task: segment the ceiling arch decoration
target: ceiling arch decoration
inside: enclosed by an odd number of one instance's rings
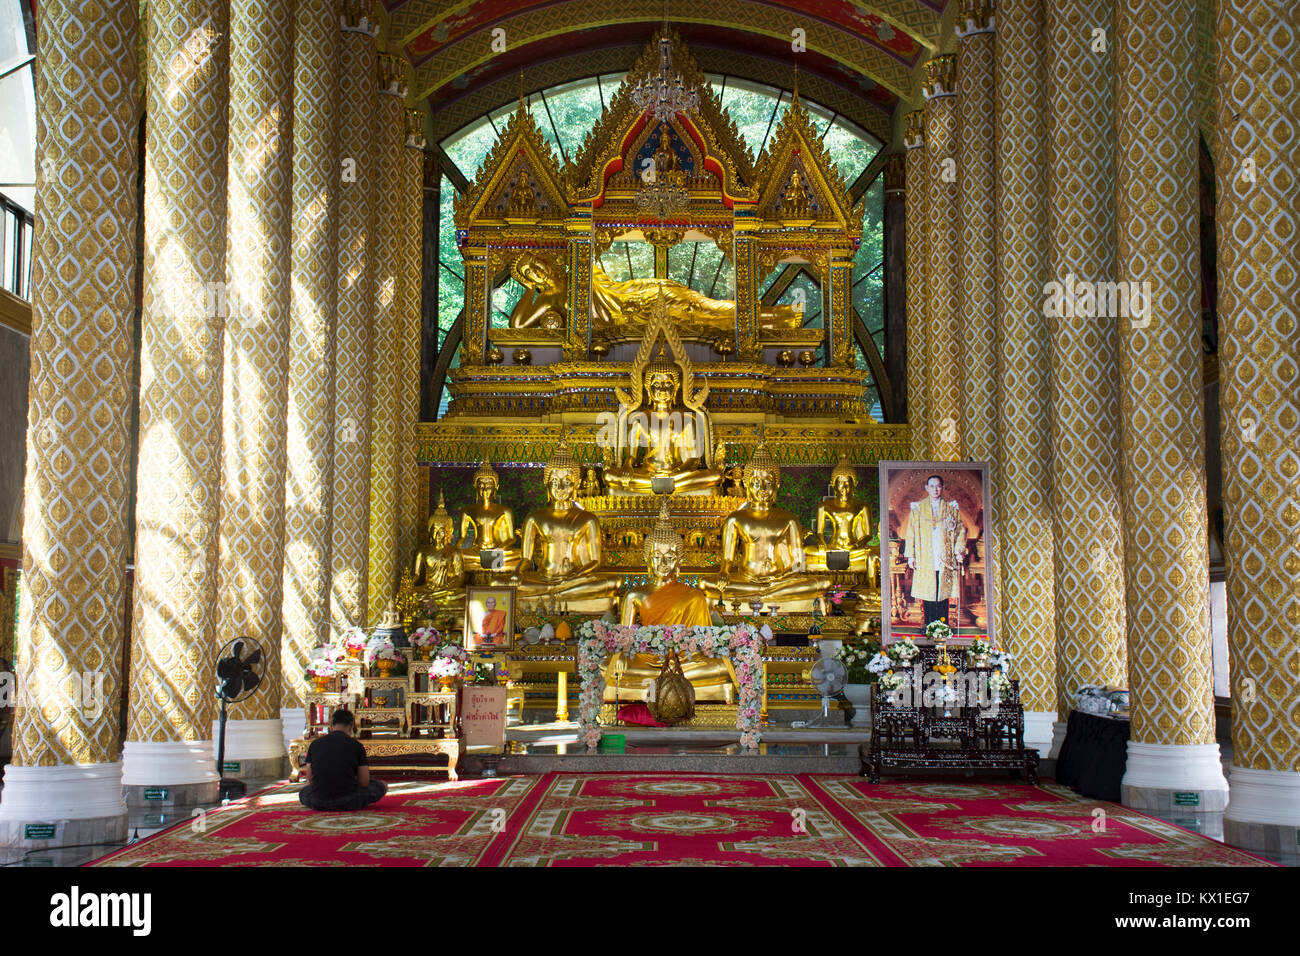
[[[910,98],[915,68],[938,47],[943,12],[952,0],[787,0],[733,0],[724,5],[680,2],[668,9],[668,19],[689,46],[700,51],[701,69],[772,82],[771,72],[782,63],[787,74],[797,59],[808,95],[837,110],[836,101],[864,98],[883,116],[869,119],[858,110],[840,110],[858,124],[886,141],[898,100]],[[390,46],[401,49],[413,65],[413,94],[428,101],[435,116],[443,109],[454,109],[460,120],[437,121],[439,129],[455,129],[482,92],[524,69],[533,88],[558,81],[552,73],[536,81],[530,75],[559,60],[573,63],[576,58],[613,59],[614,48],[641,47],[647,35],[662,24],[664,9],[661,0],[627,0],[621,4],[579,0],[386,0]],[[806,30],[806,51],[795,55],[791,50],[792,30]],[[492,49],[497,30],[504,31],[505,51]],[[727,62],[733,56],[746,60],[744,67]],[[838,97],[817,86],[838,87]],[[607,68],[587,66],[586,76]],[[625,58],[615,69],[627,69],[631,60]]]
[[[804,97],[836,113],[887,144],[892,136],[892,112],[897,99],[865,77],[852,76],[836,63],[834,82],[808,70],[808,60],[800,58],[799,87]],[[599,48],[584,41],[580,53],[569,49],[551,59],[522,65],[530,97],[537,91],[597,75],[627,72],[643,50],[652,26],[640,24],[627,41]],[[430,142],[438,142],[477,119],[512,101],[518,92],[518,69],[464,90],[446,89],[446,98],[429,97],[432,121],[428,132]],[[698,42],[688,31],[680,31],[702,72],[712,75],[724,75],[779,89],[793,89],[794,71],[787,45],[784,57],[777,59],[753,50],[742,51]],[[612,86],[604,90],[607,100],[613,92]]]

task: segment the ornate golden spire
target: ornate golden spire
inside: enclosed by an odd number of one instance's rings
[[[445,504],[444,493],[440,489],[437,508],[430,517],[428,527],[430,531],[436,526],[441,526],[446,530],[448,542],[454,534],[455,522],[451,515],[447,510]]]

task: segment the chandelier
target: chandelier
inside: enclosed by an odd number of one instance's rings
[[[666,176],[657,176],[653,181],[644,183],[635,195],[635,202],[638,210],[643,216],[656,218],[662,221],[686,211],[690,201],[689,193],[685,187]]]
[[[632,102],[642,111],[650,113],[655,122],[665,122],[677,114],[695,110],[699,104],[699,91],[692,87],[688,89],[682,76],[672,71],[670,40],[666,32],[661,35],[659,47],[659,69],[657,74],[641,79],[633,89],[631,95]]]

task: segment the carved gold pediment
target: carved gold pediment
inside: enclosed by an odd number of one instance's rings
[[[768,146],[758,160],[756,171],[758,196],[757,216],[765,225],[791,227],[835,227],[855,237],[860,236],[864,205],[850,205],[848,198],[848,189],[816,130],[796,91],[792,104],[785,112]]]
[[[676,32],[669,31],[673,69],[699,93],[699,106],[689,114],[677,114],[671,125],[695,160],[689,184],[693,202],[700,199],[721,200],[727,205],[751,198],[754,179],[753,160],[736,125]],[[632,102],[632,91],[638,82],[655,74],[659,68],[659,33],[645,47],[611,100],[598,124],[591,130],[564,173],[575,201],[603,204],[609,186],[633,186],[639,174],[634,161],[646,142],[657,137],[658,126]]]
[[[484,161],[474,183],[463,197],[457,197],[454,204],[455,225],[459,229],[467,229],[475,225],[532,225],[541,222],[562,223],[568,214],[567,194],[557,158],[521,97],[519,105]]]

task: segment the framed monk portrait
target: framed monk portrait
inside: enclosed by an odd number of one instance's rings
[[[515,587],[489,586],[467,588],[465,618],[463,631],[465,650],[472,652],[491,652],[508,650],[512,648],[515,629]]]
[[[953,645],[963,645],[978,637],[995,644],[995,596],[993,592],[988,464],[971,462],[917,462],[883,461],[879,463],[881,514],[880,527],[883,646],[905,637],[922,642],[928,623],[943,619],[953,631]]]

